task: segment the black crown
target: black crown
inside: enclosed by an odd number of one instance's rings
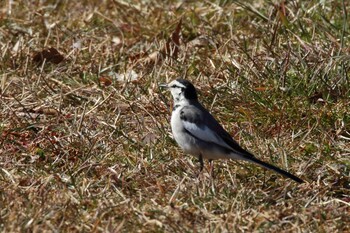
[[[177,81],[185,86],[184,91],[184,95],[186,99],[192,100],[196,100],[198,99],[197,94],[197,92],[195,88],[192,83],[187,80],[183,79],[177,79]]]

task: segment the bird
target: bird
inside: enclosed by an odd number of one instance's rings
[[[213,160],[220,159],[228,159],[248,161],[275,172],[298,183],[305,182],[300,178],[278,167],[263,161],[259,159],[249,151],[242,148],[199,101],[197,91],[193,84],[185,79],[179,78],[167,84],[160,84],[160,87],[170,91],[174,102],[171,117],[171,124],[172,134],[176,142],[186,154],[192,155],[198,158],[200,165],[200,174],[204,167],[204,159],[209,160],[210,164]]]

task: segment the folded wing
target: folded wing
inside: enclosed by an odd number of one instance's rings
[[[249,157],[254,157],[252,154],[240,147],[238,143],[234,141],[228,132],[224,130],[218,122],[214,118],[205,108],[201,106],[191,106],[185,107],[181,110],[180,115],[184,128],[191,134],[195,137],[200,139],[206,142],[214,143],[230,150],[234,153],[251,158]]]

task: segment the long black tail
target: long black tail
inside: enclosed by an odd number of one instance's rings
[[[256,164],[268,169],[276,172],[280,174],[285,177],[289,178],[299,183],[303,183],[304,181],[296,176],[290,173],[275,166],[262,161],[254,157],[249,157],[248,161],[249,160],[255,163]]]

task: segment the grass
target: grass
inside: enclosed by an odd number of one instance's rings
[[[0,229],[4,232],[165,232],[253,232],[348,232],[350,223],[350,127],[349,24],[349,3],[345,1],[213,1],[209,2],[167,1],[100,1],[88,0],[83,4],[72,1],[6,1],[0,8],[0,206]],[[200,166],[195,159],[182,153],[172,138],[169,122],[172,99],[160,90],[158,84],[184,76],[198,87],[201,100],[239,143],[263,160],[277,165],[303,178],[307,183],[299,185],[249,163],[229,161],[215,161],[215,179],[210,178],[207,169],[198,179],[194,177]],[[51,48],[57,49],[58,54],[42,55],[41,51]]]

